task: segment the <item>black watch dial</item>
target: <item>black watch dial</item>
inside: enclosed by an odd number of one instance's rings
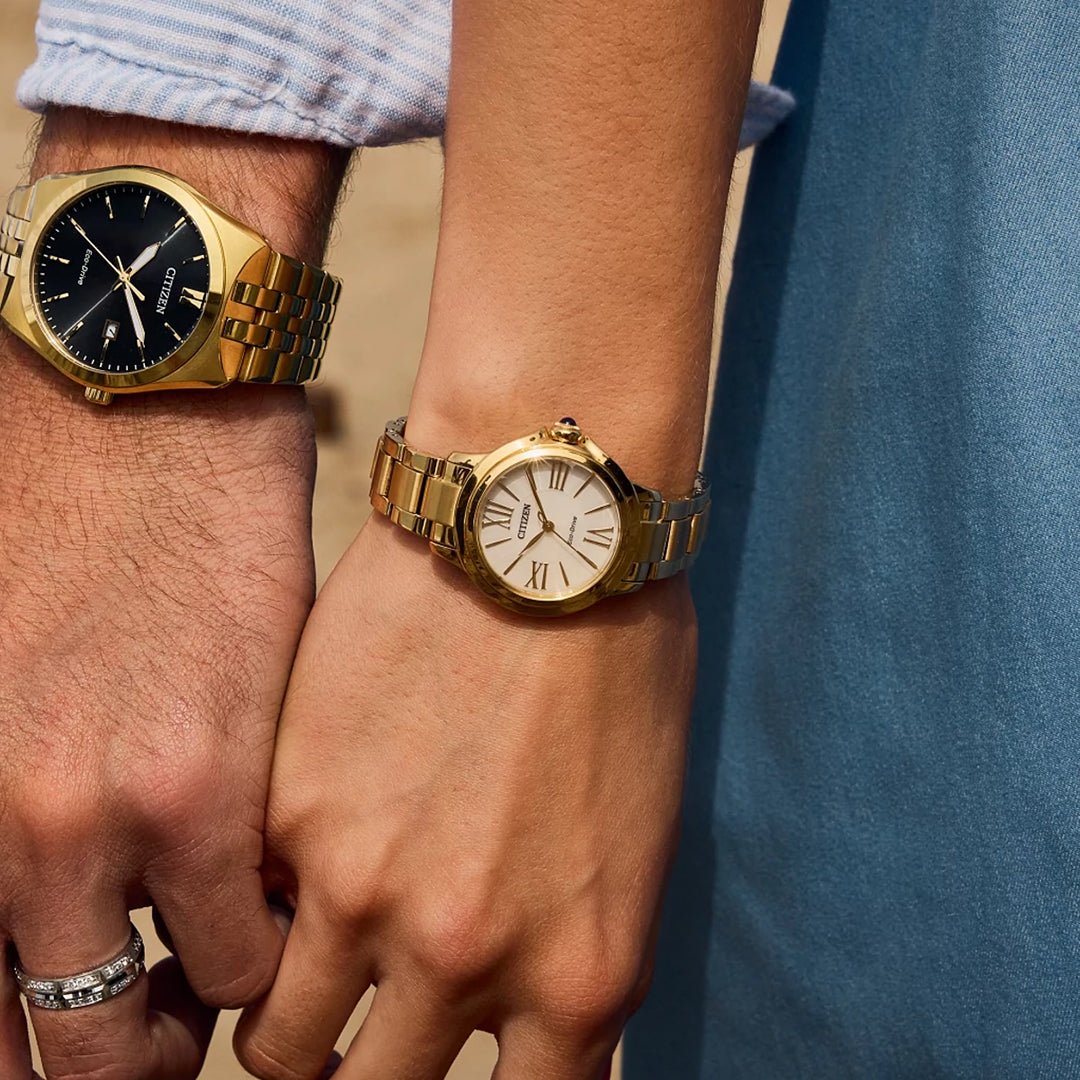
[[[74,359],[89,368],[108,373],[135,373],[167,360],[190,338],[204,312],[210,285],[210,268],[206,243],[194,222],[177,201],[152,186],[125,183],[96,188],[79,197],[55,218],[40,241],[34,275],[37,304],[44,321]]]

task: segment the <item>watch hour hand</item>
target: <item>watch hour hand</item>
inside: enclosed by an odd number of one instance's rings
[[[533,474],[532,466],[531,464],[526,467],[526,474],[531,488],[537,503],[538,514],[541,522],[547,524],[549,520],[544,509]]]
[[[548,530],[542,530],[525,546],[511,564],[503,572],[504,576],[509,574],[512,569],[519,563],[526,553],[536,545],[546,534]]]
[[[161,243],[156,243],[147,247],[133,262],[126,272],[126,276],[129,278],[133,276],[156,257],[161,247]]]

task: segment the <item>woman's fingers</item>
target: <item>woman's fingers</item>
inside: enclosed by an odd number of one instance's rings
[[[234,1044],[239,1060],[247,1070],[264,1080],[293,1080],[297,1076],[318,1076],[333,1052],[336,1041],[370,983],[368,964],[361,962],[358,937],[336,932],[326,919],[319,904],[302,896],[287,941],[278,974],[268,997],[245,1013],[237,1028]]]
[[[609,1076],[616,1043],[585,1045],[566,1038],[564,1033],[554,1031],[537,1017],[526,1015],[509,1020],[499,1033],[499,1058],[492,1080],[599,1080]]]
[[[380,983],[370,1011],[336,1075],[336,1080],[442,1080],[472,1032],[474,1023],[456,1016],[453,1006],[426,994],[421,986],[389,978]]]

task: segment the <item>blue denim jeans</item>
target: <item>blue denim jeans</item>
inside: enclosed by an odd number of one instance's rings
[[[1080,4],[1073,0],[795,0],[774,81],[795,93],[799,112],[758,152],[724,335],[722,370],[707,459],[716,494],[711,534],[695,583],[702,625],[702,659],[683,843],[666,912],[654,992],[628,1034],[627,1080],[928,1080],[1026,1080],[1080,1076]]]

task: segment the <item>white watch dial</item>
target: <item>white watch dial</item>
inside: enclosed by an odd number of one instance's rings
[[[621,532],[619,509],[612,491],[592,468],[562,458],[535,457],[502,473],[489,487],[477,509],[475,529],[481,555],[497,578],[516,593],[540,599],[557,599],[580,594],[602,578],[619,551]]]

